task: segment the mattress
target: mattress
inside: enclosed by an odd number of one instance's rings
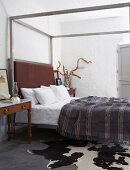
[[[37,105],[32,106],[32,112],[31,116],[32,115],[31,122],[32,124],[36,124],[53,125],[58,125],[58,120],[60,113],[62,107],[66,104],[70,102],[71,100],[76,99],[78,98],[74,97],[71,97],[71,98],[55,103],[48,105],[44,106],[44,105],[37,104]],[[27,111],[22,111],[24,112],[18,112],[16,115],[16,120],[15,118],[16,123],[27,123]]]

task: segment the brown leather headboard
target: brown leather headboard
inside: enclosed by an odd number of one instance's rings
[[[14,60],[14,81],[17,82],[18,86],[18,88],[33,88],[40,87],[40,85],[44,85],[49,86],[50,84],[54,84],[54,74],[53,67],[51,65],[47,64],[38,63],[23,61],[16,60],[15,62]]]

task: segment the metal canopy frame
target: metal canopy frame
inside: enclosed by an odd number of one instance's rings
[[[108,5],[94,6],[81,8],[71,9],[55,11],[46,12],[40,13],[36,13],[24,15],[20,15],[14,16],[9,17],[10,29],[10,70],[11,76],[10,83],[11,87],[13,87],[14,79],[14,64],[13,47],[13,22],[17,23],[21,25],[37,32],[41,34],[42,35],[46,36],[50,38],[50,47],[51,63],[52,65],[53,59],[53,38],[60,38],[69,37],[86,36],[98,35],[115,34],[130,33],[130,3],[120,3],[118,4],[112,4]],[[53,36],[38,29],[28,24],[23,22],[24,21],[20,21],[20,19],[33,18],[47,16],[60,15],[65,14],[69,14],[82,12],[93,11],[109,9],[119,8],[123,8],[124,7],[129,7],[129,30],[122,31],[118,31],[102,32],[89,33],[77,34],[59,35]]]

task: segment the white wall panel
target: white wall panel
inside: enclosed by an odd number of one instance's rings
[[[128,81],[129,82],[125,82],[121,81],[120,83],[119,81],[119,97],[126,98],[130,99],[130,82]]]
[[[125,44],[121,45],[120,43],[118,51],[118,96],[121,97],[125,97],[130,99],[130,44]]]

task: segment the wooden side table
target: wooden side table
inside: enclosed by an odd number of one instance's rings
[[[21,112],[22,115],[22,112],[21,111],[27,110],[28,112],[27,111],[28,123],[28,143],[31,143],[32,138],[31,125],[31,101],[25,99],[21,99],[19,103],[9,103],[8,101],[8,103],[4,101],[0,101],[0,116],[7,116],[8,128],[7,132],[8,136],[8,140],[10,139],[12,131],[12,126],[11,115],[15,115],[16,112]]]
[[[71,88],[69,89],[68,90],[68,91],[70,95],[70,96],[75,97],[76,88]]]

